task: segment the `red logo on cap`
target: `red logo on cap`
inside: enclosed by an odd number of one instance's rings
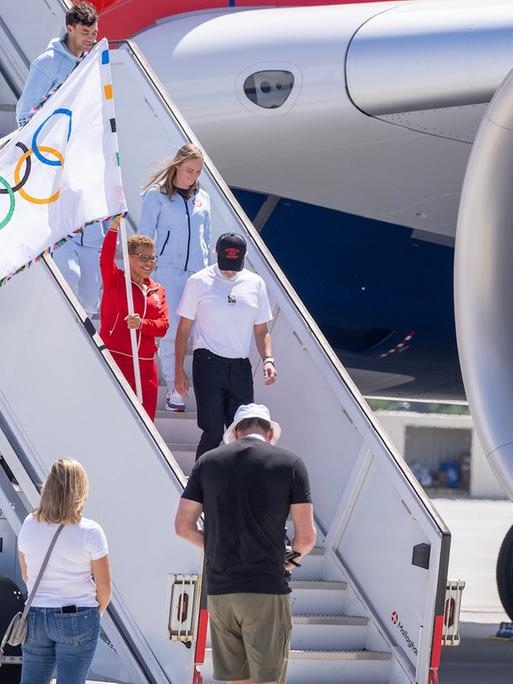
[[[225,257],[225,258],[230,259],[238,259],[240,255],[240,249],[238,248],[232,247],[228,247],[224,249]]]

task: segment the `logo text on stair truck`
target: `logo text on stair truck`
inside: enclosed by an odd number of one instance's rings
[[[415,656],[419,655],[418,654],[418,650],[413,641],[410,637],[407,630],[403,625],[396,610],[391,613],[391,620],[393,624],[397,627],[408,646],[408,648],[412,650]]]

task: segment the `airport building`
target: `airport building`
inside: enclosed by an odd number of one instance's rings
[[[469,495],[473,497],[498,499],[507,498],[503,488],[491,469],[476,432],[470,415],[429,414],[406,411],[377,411],[376,415],[398,450],[402,454],[419,481],[428,493],[439,494]]]

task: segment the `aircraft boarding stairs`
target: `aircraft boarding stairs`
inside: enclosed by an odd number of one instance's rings
[[[291,584],[292,592],[293,631],[287,681],[291,684],[311,684],[315,682],[364,682],[368,684],[381,684],[389,681],[391,655],[386,645],[372,629],[367,612],[355,593],[335,567],[330,568],[329,557],[324,546],[318,544],[302,563],[302,567],[294,570]],[[172,413],[159,409],[156,420],[157,427],[184,473],[189,473],[195,459],[196,446],[201,433],[196,426],[196,412]],[[205,683],[211,681],[211,651],[207,648],[205,665],[202,670]],[[161,386],[159,404],[163,407],[166,389]],[[288,527],[289,536],[293,537],[293,526],[289,520]],[[187,403],[188,408],[194,408],[194,400],[192,396]]]
[[[264,388],[257,354],[253,359],[256,400],[267,404],[284,429],[281,445],[302,455],[310,472],[318,534],[317,547],[294,574],[292,600],[294,624],[288,682],[297,684],[428,682],[430,666],[437,665],[440,651],[450,534],[401,456],[397,454],[337,358],[208,158],[201,182],[211,197],[214,233],[232,230],[245,233],[249,243],[247,265],[266,279],[274,313],[271,334],[280,377],[274,387]],[[191,684],[197,632],[201,558],[194,548],[173,535],[172,521],[199,436],[194,413],[174,414],[159,410],[155,427],[148,419],[100,339],[51,260],[46,259],[0,288],[0,453],[7,468],[0,469],[0,508],[14,534],[38,499],[38,488],[55,457],[68,456],[81,460],[89,473],[91,491],[85,514],[103,524],[109,540],[114,578],[114,597],[103,625],[112,647],[102,641],[93,665],[93,676],[124,682],[167,682]],[[197,141],[134,45],[123,41],[111,54],[117,125],[130,224],[135,227],[140,208],[140,185],[151,164],[189,140]],[[57,0],[19,0],[2,9],[0,28],[0,81],[7,65],[21,87],[28,63],[62,24],[63,5]],[[3,524],[4,550],[0,557],[0,574],[5,573],[5,558],[15,558],[14,538]],[[202,681],[211,682],[208,650]],[[189,595],[188,610],[183,611],[183,593]],[[7,570],[15,577],[15,560]]]

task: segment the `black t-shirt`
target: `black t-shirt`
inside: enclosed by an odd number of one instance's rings
[[[245,437],[228,445],[223,445],[204,454],[195,464],[182,497],[202,503],[205,515],[205,545],[207,588],[208,594],[251,593],[285,594],[290,592],[286,579],[284,566],[285,544],[284,540],[285,526],[291,504],[312,502],[308,475],[302,459],[290,452],[253,437]]]

